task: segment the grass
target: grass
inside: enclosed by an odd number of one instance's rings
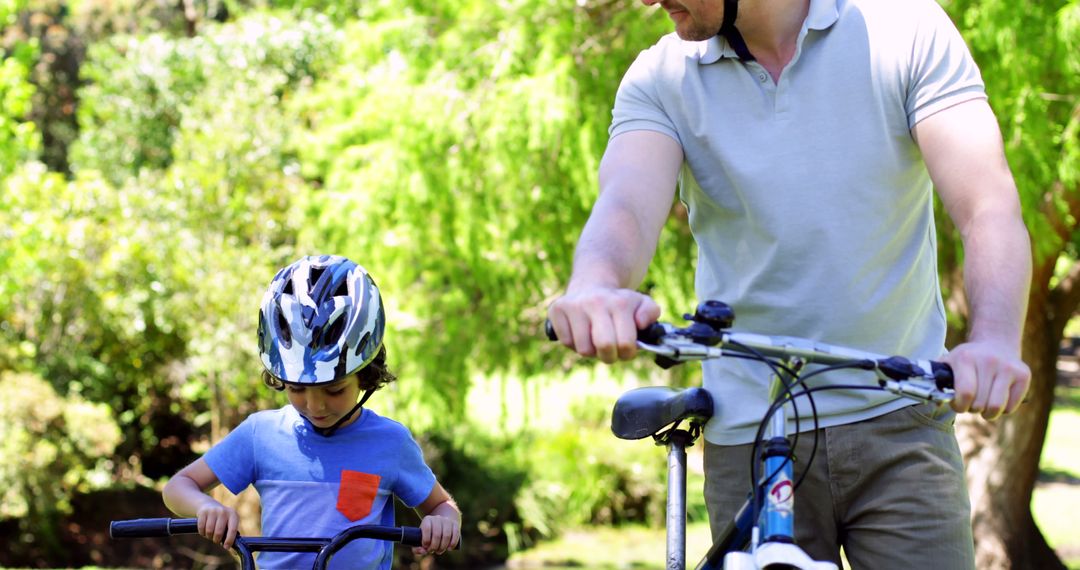
[[[528,551],[515,554],[508,563],[508,567],[517,569],[532,568],[574,568],[580,570],[659,570],[664,568],[665,537],[663,529],[640,526],[626,526],[617,528],[606,527],[578,529],[567,532],[555,540],[543,543]],[[708,523],[703,521],[689,524],[687,528],[687,561],[690,568],[703,557],[710,545]]]
[[[1080,435],[1080,389],[1062,389],[1050,418],[1046,442],[1040,464],[1042,476],[1035,489],[1032,501],[1032,509],[1035,520],[1050,545],[1054,547],[1070,569],[1080,570],[1080,526],[1075,515],[1080,511]]]

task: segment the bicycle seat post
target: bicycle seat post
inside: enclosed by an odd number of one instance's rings
[[[652,386],[633,389],[620,396],[612,411],[612,432],[620,439],[633,440],[651,437],[658,446],[665,446],[668,451],[667,501],[666,510],[667,534],[667,569],[672,570],[685,570],[686,481],[687,447],[691,446],[702,433],[702,428],[711,416],[714,408],[712,397],[702,388],[692,388],[681,390],[668,387]],[[679,427],[687,421],[687,428]]]
[[[668,451],[667,503],[666,508],[667,550],[667,569],[672,570],[683,570],[685,566],[686,528],[686,498],[687,460],[686,447],[693,444],[694,438],[687,430],[675,429],[665,434]]]

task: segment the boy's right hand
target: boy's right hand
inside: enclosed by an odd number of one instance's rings
[[[227,549],[231,548],[237,535],[239,523],[239,517],[235,509],[223,505],[215,500],[211,500],[199,507],[196,513],[198,534],[221,545]]]
[[[432,554],[441,554],[456,546],[460,540],[460,520],[456,517],[435,514],[426,516],[422,519],[420,527],[422,534],[422,546],[413,548],[414,555]]]

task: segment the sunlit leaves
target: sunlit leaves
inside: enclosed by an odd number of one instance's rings
[[[955,0],[944,5],[960,26],[982,71],[991,103],[997,113],[1006,147],[1006,153],[1020,192],[1025,218],[1032,235],[1038,262],[1061,251],[1064,246],[1056,225],[1069,216],[1069,203],[1076,201],[1080,192],[1080,154],[1077,150],[1080,138],[1080,48],[1080,1],[1064,0],[1031,4],[994,0]]]
[[[439,378],[417,386],[416,398],[438,401],[460,416],[471,373],[508,370],[528,377],[565,355],[541,337],[544,310],[568,279],[574,244],[596,194],[596,167],[604,146],[617,79],[635,53],[661,33],[638,13],[619,31],[622,41],[604,45],[614,31],[600,26],[622,10],[609,6],[610,15],[556,2],[520,2],[455,4],[454,10],[440,3],[350,25],[341,66],[298,104],[311,129],[298,153],[304,175],[325,185],[312,204],[301,243],[352,255],[376,275],[390,308],[391,341],[406,377]],[[658,271],[651,281],[670,298],[688,299],[692,272],[685,234],[674,233],[661,248],[659,265],[678,258],[681,271]]]
[[[70,512],[69,498],[74,491],[84,492],[103,486],[110,481],[106,474],[111,456],[121,437],[108,405],[90,403],[77,396],[62,397],[46,382],[35,374],[0,372],[0,390],[5,395],[0,401],[0,455],[5,459],[0,464],[0,518],[18,518],[23,531],[33,531],[35,526],[49,521],[54,513]]]
[[[10,174],[19,163],[33,157],[41,145],[40,134],[35,124],[29,120],[32,97],[35,89],[29,81],[30,67],[37,54],[35,43],[25,42],[16,45],[12,53],[7,53],[0,47],[0,180]],[[0,22],[5,18],[4,8],[0,7]]]

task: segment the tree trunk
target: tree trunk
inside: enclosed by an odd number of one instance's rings
[[[1056,361],[1062,333],[1048,309],[1052,304],[1044,288],[1033,290],[1023,343],[1024,360],[1032,369],[1032,383],[1026,402],[1013,414],[991,423],[974,414],[964,414],[957,422],[958,434],[967,470],[967,477],[972,504],[972,516],[976,553],[976,567],[980,570],[1019,569],[1065,569],[1064,565],[1045,539],[1033,520],[1030,504],[1039,469],[1039,461],[1045,437],[1056,384]]]

